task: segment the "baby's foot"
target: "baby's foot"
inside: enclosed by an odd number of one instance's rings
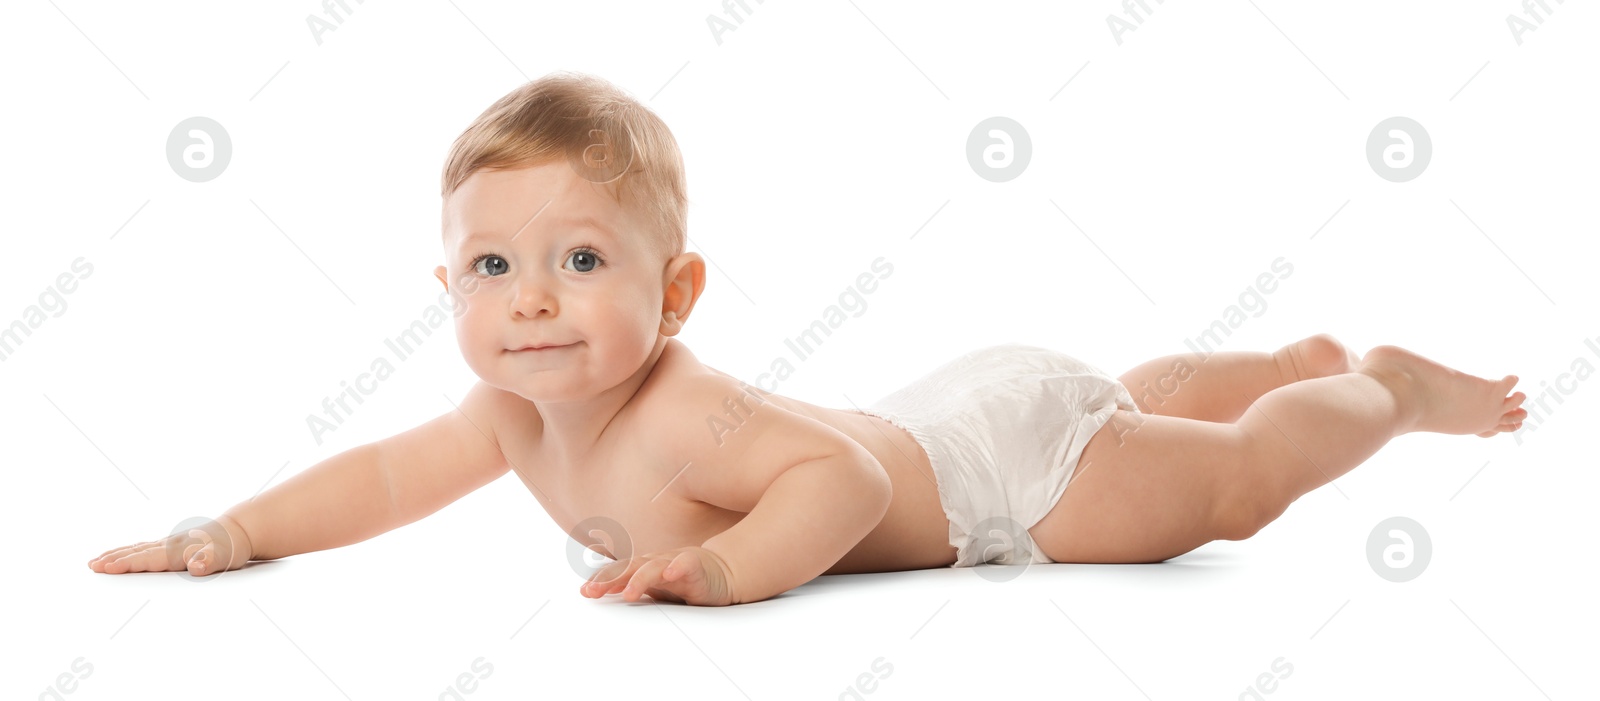
[[[1386,345],[1374,347],[1362,359],[1358,371],[1374,376],[1395,389],[1404,411],[1415,420],[1409,430],[1461,435],[1474,434],[1486,437],[1518,428],[1528,413],[1519,406],[1527,396],[1521,392],[1507,395],[1517,382],[1517,376],[1510,374],[1497,382],[1457,371],[1402,348]]]
[[[1276,353],[1280,358],[1280,363],[1285,363],[1289,372],[1294,372],[1294,381],[1324,377],[1352,372],[1360,365],[1360,358],[1334,337],[1325,333],[1320,333],[1295,342],[1281,349]]]

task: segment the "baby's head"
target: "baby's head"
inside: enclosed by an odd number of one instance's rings
[[[434,271],[453,298],[458,341],[468,366],[487,383],[537,402],[558,402],[590,398],[635,377],[658,346],[681,329],[704,286],[705,270],[701,256],[685,251],[687,203],[683,162],[671,132],[656,115],[603,79],[560,72],[525,84],[491,105],[455,140],[443,170],[443,240],[446,263]],[[562,346],[545,350],[520,350],[546,344]]]

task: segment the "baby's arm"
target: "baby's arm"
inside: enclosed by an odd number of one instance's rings
[[[297,475],[256,498],[238,504],[223,515],[237,521],[250,538],[253,559],[265,560],[349,545],[414,522],[505,474],[510,468],[493,439],[487,400],[491,388],[479,381],[462,402],[460,410],[452,410],[408,431],[343,452]]]
[[[835,564],[879,524],[891,503],[892,484],[882,465],[861,445],[826,424],[769,404],[760,404],[737,430],[722,435],[723,445],[697,451],[704,457],[682,473],[683,488],[691,498],[748,515],[734,526],[704,542],[702,547],[717,554],[727,565],[734,604],[764,600],[812,580]],[[702,422],[692,437],[704,443],[708,435]]]
[[[266,560],[353,544],[418,520],[504,474],[509,468],[494,439],[491,405],[493,389],[479,382],[456,409],[426,423],[386,439],[352,448],[314,465],[260,495],[232,507],[214,522],[201,528],[208,535],[201,539],[182,532],[160,540],[109,551],[88,564],[95,572],[117,573],[187,569],[194,574],[210,574],[243,566],[248,560]],[[196,554],[206,561],[199,567],[189,564]]]

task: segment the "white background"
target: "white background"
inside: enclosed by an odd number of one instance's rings
[[[722,610],[583,599],[565,553],[569,540],[510,474],[420,523],[360,544],[189,582],[181,575],[100,576],[83,563],[110,547],[161,537],[185,517],[210,516],[325,458],[448,412],[474,380],[446,326],[318,446],[305,419],[389,350],[383,345],[438,300],[440,170],[450,142],[482,109],[523,81],[560,69],[603,75],[655,110],[674,129],[689,171],[691,247],[716,264],[683,339],[704,362],[752,382],[879,255],[894,271],[778,392],[827,406],[865,405],[962,351],[1007,340],[1055,347],[1117,374],[1147,359],[1181,351],[1281,255],[1294,270],[1222,347],[1263,351],[1326,330],[1358,349],[1396,343],[1476,375],[1518,374],[1537,397],[1576,363],[1600,366],[1596,250],[1596,8],[1562,3],[1518,45],[1505,21],[1519,3],[1161,3],[1118,45],[1106,23],[1122,4],[765,2],[717,42],[705,18],[725,13],[715,2],[500,5],[475,0],[359,3],[318,46],[305,18],[325,12],[310,0],[245,7],[193,2],[157,6],[56,0],[12,6],[0,28],[5,242],[0,271],[0,325],[20,319],[78,256],[94,266],[66,303],[0,364],[7,563],[3,695],[33,700],[79,659],[93,668],[64,699],[184,696],[333,699],[437,698],[480,657],[494,668],[464,699],[575,695],[835,699],[868,673],[871,699],[1011,695],[1138,699],[1239,698],[1279,657],[1294,669],[1260,698],[1574,698],[1592,691],[1594,489],[1598,382],[1564,380],[1536,431],[1497,437],[1407,435],[1246,542],[1218,542],[1159,566],[1038,566],[1003,584],[955,569],[821,578],[777,599]],[[223,124],[235,151],[223,176],[200,185],[176,177],[164,154],[169,131],[195,114]],[[1421,522],[1435,548],[1426,572],[1403,585],[1379,579],[1365,559],[1368,532],[1395,514]],[[1426,172],[1405,184],[1379,179],[1365,159],[1367,133],[1395,114],[1423,124],[1435,149]],[[1022,123],[1034,144],[1029,168],[1010,183],[979,179],[965,157],[969,131],[997,114]]]

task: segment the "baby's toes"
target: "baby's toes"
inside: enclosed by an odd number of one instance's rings
[[[1520,423],[1527,417],[1528,412],[1525,408],[1515,407],[1514,403],[1512,408],[1502,413],[1499,422],[1502,425],[1513,423]],[[1516,403],[1520,404],[1520,400]]]
[[[1503,396],[1510,393],[1512,388],[1515,387],[1519,379],[1517,375],[1507,375],[1499,381],[1495,383],[1496,387],[1501,390],[1501,395]]]
[[[1493,429],[1475,434],[1484,437],[1490,437],[1505,432],[1513,432],[1521,428],[1527,415],[1526,409],[1517,409],[1502,416],[1498,425]]]

